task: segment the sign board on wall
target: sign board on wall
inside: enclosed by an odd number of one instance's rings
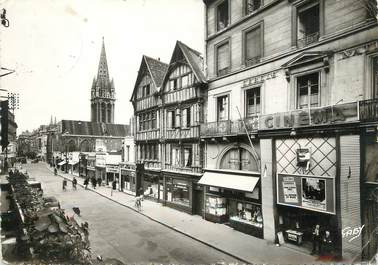
[[[334,214],[336,213],[335,204],[335,179],[332,177],[322,177],[302,175],[286,174],[279,174],[277,176],[277,204],[285,205],[316,211]]]
[[[259,130],[282,129],[287,128],[311,126],[322,125],[337,124],[349,122],[358,121],[357,102],[349,103],[319,108],[305,109],[296,110],[288,112],[271,114],[269,115],[261,115],[259,119]]]
[[[106,166],[106,154],[96,154],[96,167],[100,167],[105,168]]]

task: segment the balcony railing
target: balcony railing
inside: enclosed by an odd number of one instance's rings
[[[138,141],[149,140],[153,140],[160,139],[160,130],[158,129],[154,129],[156,130],[145,131],[141,131],[136,133],[136,140]]]
[[[202,173],[202,167],[198,166],[187,167],[183,167],[178,165],[165,164],[165,169],[168,170],[180,172],[193,173]]]
[[[196,89],[193,87],[187,87],[189,88],[185,88],[177,90],[172,91],[164,95],[165,103],[168,104],[180,101],[185,101],[197,97]]]
[[[359,118],[361,122],[369,122],[378,121],[378,98],[376,99],[371,99],[367,100],[359,101]]]
[[[193,126],[186,128],[182,128],[166,129],[166,133],[165,138],[168,139],[183,139],[196,138],[200,137],[199,134],[199,130],[200,132],[199,126]]]
[[[310,44],[318,41],[320,36],[319,32],[315,32],[315,33],[304,35],[303,38],[300,39],[299,38],[297,43],[299,48],[304,47]]]
[[[214,122],[207,123],[201,125],[201,137],[214,137],[228,135],[235,135],[246,134],[246,128],[249,133],[257,132],[258,128],[258,116],[254,117],[249,117],[242,120],[236,120],[232,121],[230,120]]]

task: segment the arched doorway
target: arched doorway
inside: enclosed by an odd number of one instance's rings
[[[81,142],[80,147],[80,151],[83,152],[91,152],[92,150],[91,146],[88,140],[85,140]]]

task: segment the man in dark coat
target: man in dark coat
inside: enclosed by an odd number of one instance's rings
[[[321,238],[320,225],[318,224],[317,223],[312,233],[313,241],[313,246],[311,254],[320,254],[321,250]]]

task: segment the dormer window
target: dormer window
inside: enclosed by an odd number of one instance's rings
[[[260,8],[261,8],[262,4],[262,0],[245,0],[245,15],[248,15],[254,12]]]
[[[228,0],[224,0],[223,2],[218,5],[216,10],[218,11],[216,13],[217,17],[217,31],[221,30],[228,26],[229,22],[229,5]]]

